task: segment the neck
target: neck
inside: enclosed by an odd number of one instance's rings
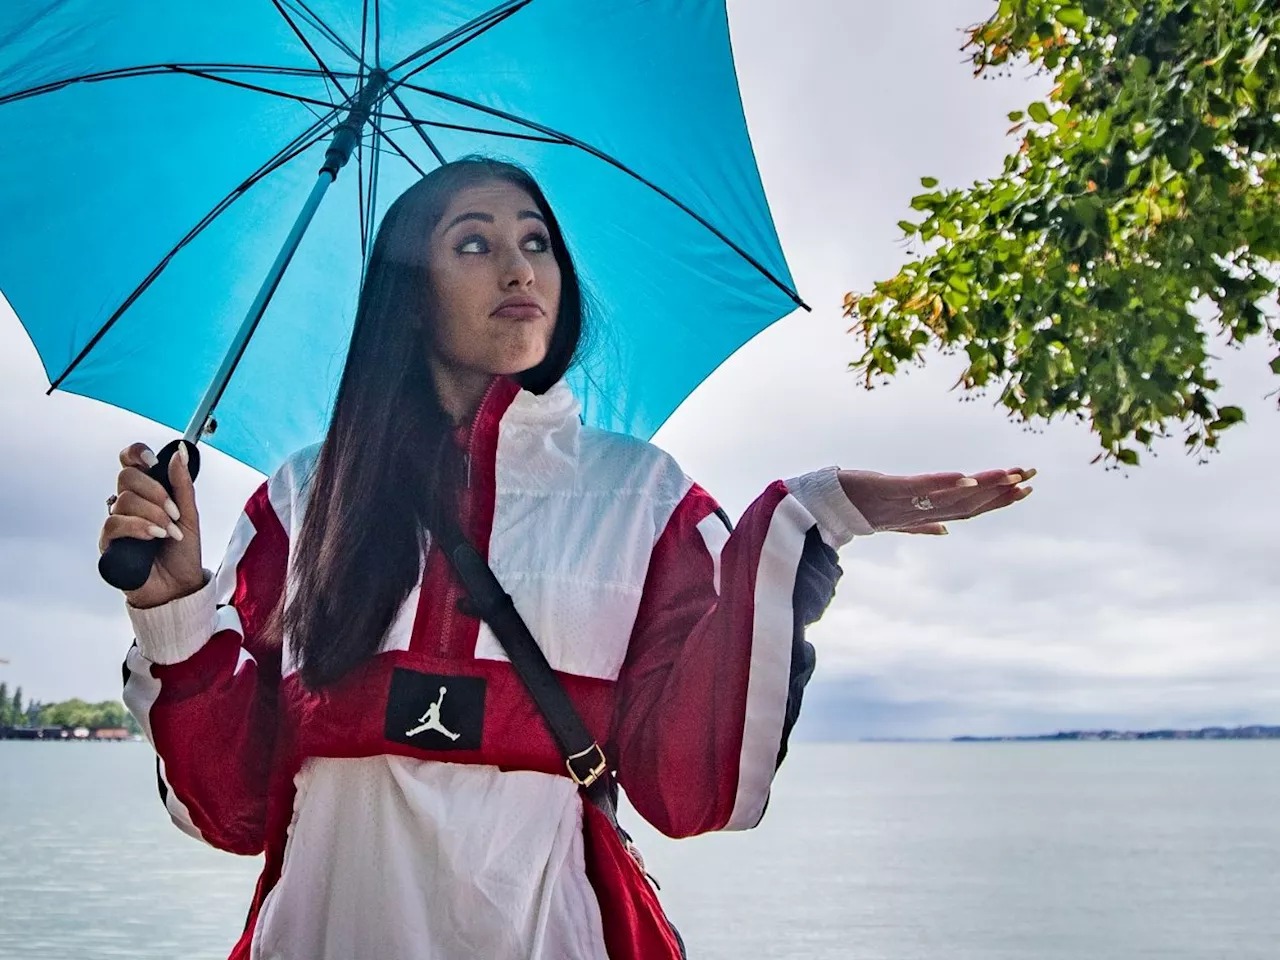
[[[467,423],[473,418],[489,386],[495,378],[492,374],[461,369],[446,364],[433,355],[429,361],[437,395],[443,409],[455,424]]]

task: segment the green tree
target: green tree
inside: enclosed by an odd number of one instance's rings
[[[86,705],[82,699],[72,699],[67,701],[44,705],[40,710],[38,723],[42,726],[54,726],[73,727],[82,725],[82,719]]]
[[[77,697],[63,702],[44,705],[40,708],[38,724],[45,726],[58,726],[70,728],[83,727],[93,730],[112,728],[129,727],[128,720],[131,719],[120,701],[104,701],[97,703],[89,703]]]
[[[96,705],[97,716],[95,728],[99,729],[106,728],[121,728],[126,727],[126,719],[129,715],[123,704],[118,701],[104,701]]]
[[[11,704],[9,700],[7,682],[0,682],[0,727],[12,726],[14,722],[10,719],[11,715]]]
[[[16,689],[11,702],[10,715],[14,725],[19,725],[20,722],[24,715],[24,711],[22,701],[22,689],[19,685]]]
[[[998,176],[965,189],[942,189],[928,176],[911,205],[924,219],[899,223],[916,248],[914,260],[866,294],[847,294],[844,307],[865,347],[853,367],[870,387],[935,345],[969,358],[958,386],[999,389],[999,401],[1015,418],[1048,420],[1060,414],[1089,421],[1108,460],[1137,465],[1139,447],[1181,429],[1188,449],[1200,455],[1218,446],[1221,432],[1244,419],[1243,411],[1215,400],[1220,383],[1209,372],[1209,337],[1216,328],[1233,345],[1264,335],[1280,345],[1280,328],[1265,307],[1276,295],[1280,264],[1280,5],[1275,0],[1001,0],[989,20],[969,29],[966,46],[978,75],[994,74],[1027,60],[1056,81],[1047,98],[1009,116],[1019,143]],[[1280,354],[1269,365],[1280,375]]]

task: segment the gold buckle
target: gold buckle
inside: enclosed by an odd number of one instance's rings
[[[599,744],[593,743],[590,747],[578,753],[571,755],[565,762],[571,779],[582,788],[589,788],[607,769],[607,761]],[[591,765],[585,777],[580,777],[574,767],[574,761],[588,756],[594,753],[596,758],[591,761]]]

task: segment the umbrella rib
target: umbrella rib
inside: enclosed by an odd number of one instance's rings
[[[350,101],[350,96],[310,42],[286,11],[281,0],[272,0],[273,4],[281,16],[315,60],[326,77],[335,85],[345,101]]]
[[[421,72],[505,21],[526,6],[532,0],[520,0],[520,2],[497,14],[487,23],[469,35],[463,37],[450,47],[431,59],[419,65],[400,78],[401,83]],[[447,37],[437,42],[436,46],[448,41]],[[428,52],[430,47],[415,56]]]
[[[342,105],[309,97],[287,93],[270,88],[234,80],[218,75],[190,69],[177,65],[171,65],[170,71],[209,80],[227,85],[291,100],[304,104],[309,104],[330,109],[340,109]],[[316,76],[321,76],[317,71]]]
[[[439,163],[443,165],[447,162],[443,154],[414,120],[410,111],[393,87],[389,95],[394,102],[400,109],[404,115],[403,119],[407,121],[415,130],[433,154]]]
[[[145,65],[97,72],[54,81],[0,96],[0,106],[20,100],[55,92],[76,83],[94,83],[112,80],[179,72],[215,79],[218,74],[244,73],[283,76],[322,77],[321,71],[309,68],[280,67],[265,65],[248,65],[209,63],[184,64],[166,63]],[[253,88],[269,93],[301,100],[305,98],[266,88]],[[335,76],[351,77],[356,75],[340,71]],[[312,100],[326,107],[334,105]]]
[[[338,34],[301,0],[283,0],[298,12],[296,8],[301,8],[299,15],[304,17],[308,22],[326,35],[328,39],[350,56],[352,59],[362,63],[362,59],[357,54]]]
[[[364,77],[364,73],[366,66],[369,0],[362,0],[362,11],[361,32],[359,64],[359,76],[357,84],[358,87],[363,86]]]
[[[380,154],[377,138],[371,138],[370,147],[371,155],[369,166],[368,207],[368,217],[369,227],[367,243],[362,247],[362,268],[361,272],[362,286],[364,277],[372,251],[373,227],[377,211],[377,191],[380,162]]]
[[[468,36],[463,42],[468,41],[496,24],[488,22],[496,17],[500,18],[497,22],[527,5],[532,0],[508,0],[506,2],[456,28],[452,31],[402,59],[387,69],[388,73],[398,70],[417,59],[479,27],[484,27],[472,36]],[[377,0],[375,0],[375,14],[377,10]]]
[[[379,127],[375,120],[371,117],[369,122],[377,134],[383,138],[401,158],[405,160],[420,176],[425,177],[427,174],[410,156],[407,152],[400,147],[390,136],[386,131]]]
[[[304,102],[301,105],[305,107],[312,116],[319,120],[325,121],[324,115],[317,110],[313,104]]]
[[[438,121],[419,120],[409,116],[399,116],[387,113],[379,112],[371,115],[386,120],[393,120],[403,122],[410,128],[434,127],[495,137],[568,146],[575,146],[572,142],[556,137],[517,133]]]
[[[216,204],[162,259],[114,312],[67,367],[51,384],[45,394],[51,394],[73,372],[123,315],[155,281],[179,252],[196,238],[237,199],[268,175],[324,139],[329,133],[327,126],[330,117],[317,122],[291,141]],[[336,116],[337,109],[330,112]]]
[[[363,172],[363,136],[357,141],[356,148],[357,174],[356,179],[358,194],[358,213],[362,250],[366,249],[367,237],[366,213],[364,199]],[[363,287],[363,274],[361,281]]]
[[[559,138],[560,142],[576,147],[596,157],[648,187],[675,205],[703,226],[738,254],[799,306],[808,311],[812,310],[794,291],[776,277],[761,263],[707,220],[664,189],[620,161],[586,142],[532,121],[458,96],[416,85],[401,82],[397,85],[450,102],[536,130],[548,136]]]

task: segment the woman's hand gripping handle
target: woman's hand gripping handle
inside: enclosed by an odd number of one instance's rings
[[[165,446],[157,457],[144,443],[133,444],[121,451],[117,490],[99,540],[99,571],[107,583],[124,591],[129,604],[141,608],[157,606],[199,590],[204,584],[198,513],[196,505],[193,480],[199,471],[199,449],[179,438]]]

